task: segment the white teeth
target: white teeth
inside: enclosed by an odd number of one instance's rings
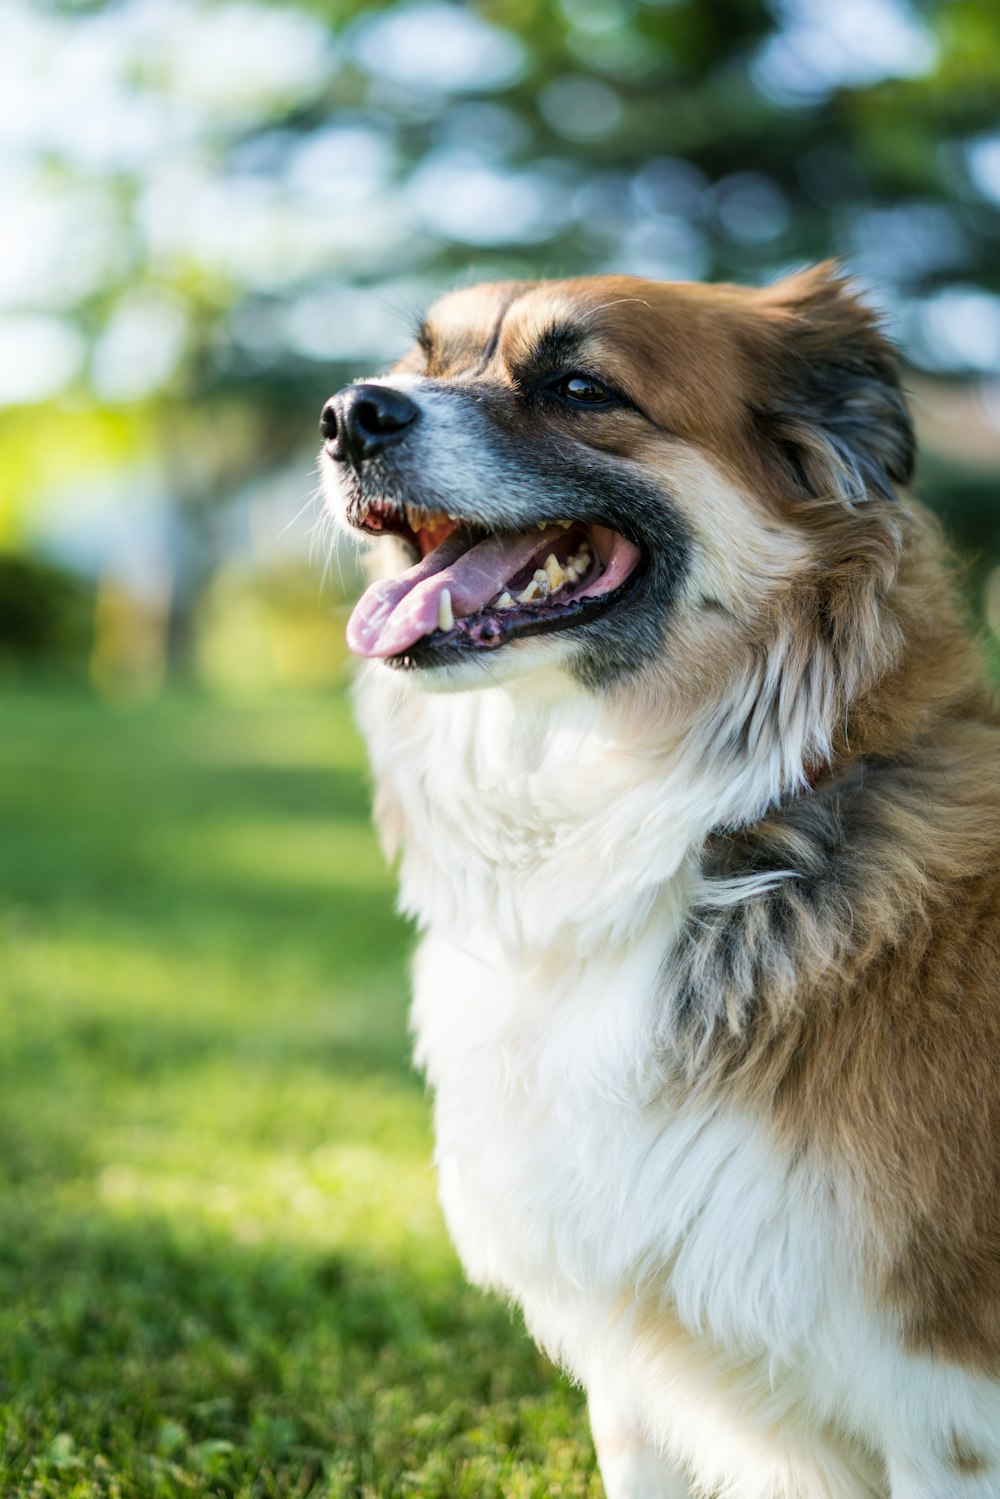
[[[548,529],[550,523],[545,521],[539,521],[537,524],[537,529],[542,532]]]
[[[533,575],[533,579],[538,585],[543,595],[548,595],[551,591],[551,585],[548,573],[543,569],[537,569]]]
[[[498,609],[508,609],[514,607],[514,601],[509,592],[505,590],[496,601],[494,607]]]
[[[558,521],[557,523],[562,529],[566,530],[572,527],[573,521],[563,519]]]
[[[420,529],[420,513],[417,507],[413,505],[405,504],[404,508],[408,525],[415,532]]]
[[[550,588],[553,592],[558,590],[566,581],[567,575],[558,561],[554,553],[550,553],[546,558],[544,566]]]
[[[443,631],[448,631],[454,626],[454,619],[450,592],[447,588],[442,590],[439,596],[438,617],[438,628]]]
[[[536,577],[529,582],[524,590],[517,597],[517,602],[526,603],[532,602],[543,596]]]

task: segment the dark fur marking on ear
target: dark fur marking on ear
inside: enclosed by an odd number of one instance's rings
[[[835,495],[852,505],[874,496],[887,500],[895,499],[894,484],[906,484],[912,476],[915,453],[915,439],[902,392],[867,381],[862,392],[854,380],[845,374],[839,386],[833,381],[805,381],[799,399],[772,404],[754,411],[756,426],[775,451],[798,489],[809,498],[822,499]]]
[[[913,427],[900,383],[896,353],[880,329],[875,313],[853,294],[848,284],[823,269],[788,283],[784,298],[781,285],[772,289],[779,318],[771,327],[775,340],[769,351],[776,397],[750,403],[754,427],[775,454],[778,463],[801,494],[814,499],[837,497],[852,505],[873,496],[894,499],[894,485],[906,485],[912,477],[915,449]]]

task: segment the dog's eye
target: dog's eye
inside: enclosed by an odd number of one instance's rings
[[[573,373],[561,377],[549,387],[556,394],[566,400],[578,405],[596,406],[612,404],[616,399],[615,395],[597,380],[588,375]]]

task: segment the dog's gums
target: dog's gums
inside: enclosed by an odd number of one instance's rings
[[[641,548],[608,527],[569,520],[542,521],[531,531],[490,535],[484,528],[442,513],[383,501],[357,506],[350,518],[355,527],[374,534],[387,533],[404,540],[418,560],[401,576],[371,584],[354,610],[346,632],[349,646],[358,655],[384,659],[389,665],[407,668],[444,664],[458,652],[494,650],[517,637],[576,626],[621,603],[642,578]]]

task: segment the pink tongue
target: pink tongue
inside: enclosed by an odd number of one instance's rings
[[[377,647],[380,633],[388,624],[395,608],[418,584],[444,570],[467,550],[467,543],[454,534],[400,577],[379,581],[369,586],[353,610],[347,628],[347,641],[351,650],[358,654],[372,656],[384,654]]]
[[[351,650],[365,657],[387,657],[401,653],[438,627],[440,594],[444,588],[450,590],[452,611],[457,617],[476,613],[504,588],[506,582],[539,552],[563,533],[557,525],[543,531],[507,537],[493,537],[465,550],[467,544],[453,535],[399,578],[377,582],[368,588],[353,611],[347,627],[347,641]]]
[[[601,564],[601,570],[590,584],[575,594],[580,598],[602,595],[613,591],[630,575],[641,559],[640,549],[618,533],[606,527],[595,525],[590,527],[590,535]]]

